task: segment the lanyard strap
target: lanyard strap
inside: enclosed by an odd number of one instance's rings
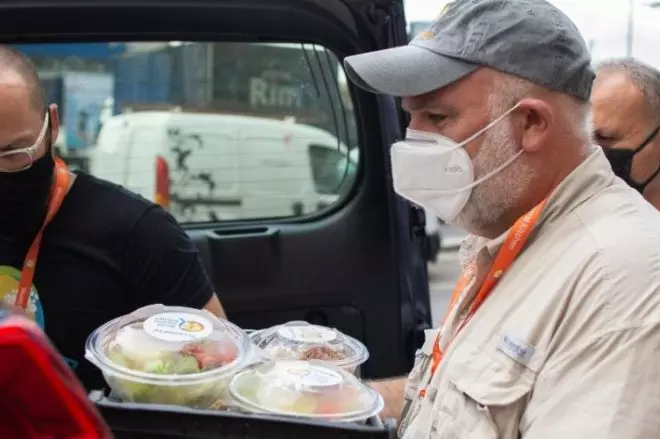
[[[34,239],[29,249],[25,258],[21,274],[15,305],[23,309],[27,308],[38,257],[43,233],[46,227],[51,221],[59,210],[68,190],[70,177],[66,164],[59,158],[55,158],[55,180],[52,186],[45,220]]]
[[[467,324],[492,292],[494,287],[519,254],[529,237],[532,230],[538,221],[547,202],[547,198],[526,214],[518,219],[507,235],[485,279],[470,306],[466,316],[459,325],[453,337],[447,345],[447,350],[459,333]],[[471,279],[472,267],[468,267],[460,277],[452,294],[445,322],[457,304],[459,298]],[[444,354],[440,347],[440,341],[441,333],[439,332],[435,339],[433,349],[430,382],[443,358]],[[426,396],[426,388],[420,391],[420,397]]]

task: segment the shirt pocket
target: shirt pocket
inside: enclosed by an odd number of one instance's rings
[[[448,357],[444,372],[445,380],[438,394],[431,433],[431,438],[482,439],[517,439],[519,435],[519,422],[527,400],[532,391],[536,376],[535,372],[498,351],[499,337],[494,337],[485,347],[479,348],[466,341],[460,341]]]

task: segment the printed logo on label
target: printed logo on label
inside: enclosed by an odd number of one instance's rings
[[[166,341],[175,342],[179,342],[197,340],[208,337],[213,332],[213,326],[210,321],[198,315],[189,313],[160,313],[152,316],[145,320],[143,327],[145,332],[153,337]]]
[[[296,365],[288,367],[285,371],[288,375],[301,385],[305,387],[315,388],[322,387],[332,387],[340,385],[344,381],[342,375],[332,370],[310,365]]]
[[[527,366],[531,359],[536,349],[511,334],[502,334],[498,348],[502,352],[511,358],[523,365]]]
[[[282,337],[296,342],[309,343],[321,343],[333,341],[337,336],[335,331],[328,328],[312,325],[302,325],[300,326],[284,326],[278,329],[278,334]]]

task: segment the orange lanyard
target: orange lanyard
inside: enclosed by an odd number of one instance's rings
[[[15,303],[15,306],[26,309],[29,301],[29,297],[36,268],[37,259],[39,254],[41,242],[44,230],[59,210],[67,192],[70,178],[68,170],[64,162],[60,158],[55,158],[55,180],[52,187],[48,206],[47,214],[43,224],[35,237],[28,251],[24,262]]]
[[[548,199],[545,199],[525,215],[519,218],[509,232],[496,257],[484,281],[469,308],[466,316],[460,324],[448,344],[447,349],[459,333],[467,324],[491,293],[497,283],[519,254],[526,242],[532,230],[538,221]],[[451,297],[445,321],[446,321],[456,305],[460,296],[470,281],[472,268],[468,267],[459,279]],[[434,342],[431,370],[430,382],[443,358],[444,354],[440,347],[440,341],[441,333],[438,333]],[[426,396],[426,388],[420,391],[420,397]]]

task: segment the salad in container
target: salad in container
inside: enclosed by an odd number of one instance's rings
[[[346,422],[362,422],[381,413],[385,403],[379,393],[360,381],[357,377],[341,368],[315,361],[279,360],[262,363],[239,372],[231,381],[228,389],[233,405],[245,411],[276,415],[300,417],[310,419]]]
[[[304,321],[294,321],[284,324],[253,332],[250,337],[257,350],[259,356],[267,360],[293,360],[318,361],[342,368],[352,373],[359,374],[359,366],[366,362],[369,357],[368,351],[363,343],[335,329],[308,323]]]
[[[100,369],[113,394],[123,400],[132,402],[166,404],[205,408],[217,405],[219,400],[224,400],[227,386],[233,375],[247,364],[251,349],[250,337],[237,326],[206,311],[183,307],[151,305],[109,322],[95,330],[88,338],[86,344],[86,358]]]

